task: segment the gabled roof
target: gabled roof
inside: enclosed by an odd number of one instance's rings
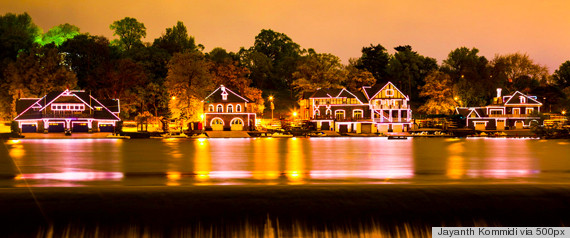
[[[93,119],[121,120],[117,115],[113,114],[118,112],[119,105],[117,100],[110,100],[115,102],[115,104],[104,105],[88,93],[81,91],[74,91],[66,90],[64,91],[49,92],[45,97],[30,99],[31,98],[20,99],[16,102],[17,106],[15,111],[19,114],[13,120],[20,120],[39,119],[43,118],[42,113],[46,108],[63,96],[69,96],[73,97],[91,109],[92,109],[96,106],[102,107],[102,111],[95,111],[93,115]],[[108,106],[115,108],[117,108],[117,112],[111,111]],[[39,110],[33,110],[33,108],[37,108]]]
[[[471,111],[470,108],[458,107],[456,109],[457,114],[461,115],[465,117],[467,117]]]
[[[361,92],[358,92],[354,93],[346,89],[328,89],[320,88],[314,92],[308,93],[303,95],[304,99],[315,98],[354,98],[364,104],[364,103],[368,103],[368,99],[367,101],[365,97]]]
[[[375,85],[374,87],[370,88],[362,88],[365,90],[369,100],[373,98],[382,91],[390,85],[395,89],[402,95],[403,95],[405,99],[409,100],[409,96],[401,92],[393,83],[389,82],[384,85],[385,86],[379,87],[379,85]]]
[[[244,96],[242,96],[227,88],[222,85],[221,85],[203,100],[210,103],[229,102],[235,103],[238,102],[244,102],[248,103],[253,101],[252,100]],[[223,95],[227,95],[227,99],[223,101]]]
[[[535,98],[524,94],[518,91],[516,91],[505,103],[505,105],[520,104],[538,105],[542,105],[542,103],[538,102]],[[522,97],[526,98],[526,102],[524,103],[522,103],[520,99]]]

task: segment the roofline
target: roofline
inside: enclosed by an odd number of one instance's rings
[[[37,103],[47,96],[46,94],[44,97],[40,98],[37,100],[21,113],[14,118],[14,120],[16,120],[22,115],[35,105]]]
[[[392,81],[389,81],[379,90],[371,97],[369,99],[373,98],[380,92],[390,84],[403,95],[404,95],[404,96],[408,101],[409,99],[409,97],[405,94],[400,91],[399,88],[398,88],[392,83],[390,82]]]

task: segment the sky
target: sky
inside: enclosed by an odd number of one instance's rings
[[[255,36],[263,29],[269,29],[286,34],[304,48],[313,48],[320,53],[331,53],[340,57],[345,64],[349,58],[361,57],[361,47],[380,44],[393,53],[393,48],[400,45],[411,45],[414,50],[423,55],[436,58],[440,65],[451,51],[459,47],[477,48],[483,56],[490,60],[497,54],[526,53],[537,63],[547,66],[551,73],[570,58],[570,0],[477,0],[388,0],[206,0],[202,1],[188,0],[50,0],[0,0],[0,14],[29,12],[35,23],[45,31],[60,24],[69,23],[78,26],[82,32],[88,32],[93,35],[102,35],[112,39],[116,38],[108,27],[111,23],[126,17],[133,17],[147,26],[147,36],[144,41],[151,42],[179,21],[184,22],[196,42],[204,45],[207,51],[219,46],[229,51],[238,51],[240,47],[251,47]]]

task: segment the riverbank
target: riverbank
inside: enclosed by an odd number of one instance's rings
[[[115,234],[135,227],[150,234],[171,236],[179,231],[206,228],[218,235],[227,236],[235,229],[247,224],[253,228],[254,234],[267,232],[267,220],[272,228],[290,232],[294,224],[299,224],[308,231],[344,230],[351,230],[356,233],[372,229],[378,229],[388,233],[396,228],[408,226],[411,230],[436,226],[562,226],[570,223],[570,187],[566,184],[547,184],[535,185],[508,184],[504,185],[364,185],[224,186],[155,187],[151,186],[129,187],[28,188],[0,188],[0,213],[8,215],[0,225],[4,234],[29,234],[35,236],[39,228],[51,225],[53,234],[57,236],[67,229],[86,232],[86,234]]]

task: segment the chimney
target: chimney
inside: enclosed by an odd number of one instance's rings
[[[502,89],[501,88],[497,88],[497,98],[501,98],[501,93]]]

